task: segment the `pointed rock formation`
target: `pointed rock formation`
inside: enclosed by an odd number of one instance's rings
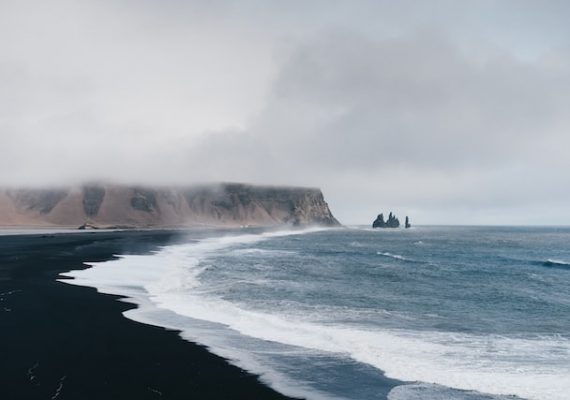
[[[386,223],[385,223],[383,214],[382,213],[378,215],[376,220],[373,223],[372,227],[375,228],[384,228],[386,227]]]
[[[384,220],[383,213],[379,214],[375,221],[373,222],[372,227],[375,228],[398,228],[400,225],[399,219],[391,212],[390,212],[387,220],[385,222]]]

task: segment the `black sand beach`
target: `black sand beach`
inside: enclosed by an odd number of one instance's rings
[[[83,261],[101,261],[109,259],[115,254],[140,253],[148,252],[157,246],[179,240],[179,232],[92,232],[68,234],[49,234],[0,236],[0,399],[212,399],[287,399],[260,383],[257,377],[229,364],[223,359],[210,353],[204,347],[181,340],[177,332],[138,323],[123,317],[121,313],[135,306],[117,300],[117,296],[99,294],[94,289],[69,285],[56,281],[60,272],[83,268]]]

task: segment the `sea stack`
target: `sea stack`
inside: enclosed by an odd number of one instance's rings
[[[409,221],[409,217],[407,216],[406,215],[405,222],[405,227],[406,229],[411,228],[411,225]]]
[[[375,228],[384,228],[386,227],[386,223],[385,223],[383,213],[379,214],[374,222],[373,221],[372,227]]]
[[[398,228],[400,225],[399,219],[391,212],[390,212],[387,220],[385,222],[384,219],[383,213],[379,214],[374,222],[373,221],[372,227],[375,228]]]

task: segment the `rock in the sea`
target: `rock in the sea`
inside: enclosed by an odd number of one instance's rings
[[[375,228],[398,228],[400,225],[399,219],[391,212],[390,212],[387,220],[385,222],[384,219],[383,213],[379,214],[375,221],[373,222],[372,227]]]
[[[411,225],[409,221],[409,217],[407,216],[406,215],[405,222],[405,227],[406,229],[411,228]]]
[[[382,213],[378,215],[376,219],[373,223],[372,227],[375,228],[384,228],[386,227],[386,223],[385,223],[383,214]]]

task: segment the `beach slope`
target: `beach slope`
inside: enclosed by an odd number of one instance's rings
[[[121,313],[136,306],[117,300],[117,296],[99,294],[94,289],[64,284],[56,280],[60,272],[84,268],[83,262],[103,261],[112,258],[113,254],[143,253],[153,250],[158,246],[180,240],[180,232],[143,232],[131,231],[64,234],[49,234],[0,236],[0,398],[9,400],[24,399],[268,399],[287,399],[259,382],[257,377],[229,364],[223,359],[210,353],[204,347],[181,340],[177,332],[138,323],[124,317]]]

